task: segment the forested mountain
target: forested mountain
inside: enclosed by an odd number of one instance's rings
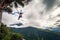
[[[31,26],[24,28],[10,28],[11,32],[19,33],[23,34],[25,39],[28,40],[60,40],[60,35],[48,30],[36,29],[38,28],[30,27]]]

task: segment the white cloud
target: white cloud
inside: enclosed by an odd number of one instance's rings
[[[20,21],[19,19],[18,21],[18,14],[16,17],[14,14],[14,16],[10,14],[6,13],[3,13],[2,22],[8,25],[9,27],[9,24],[18,23],[20,22],[24,24],[21,26],[17,26],[15,25],[16,26],[12,26],[10,27],[22,28],[20,27],[24,28],[22,27],[32,26],[38,28],[52,27],[56,27],[58,25],[55,25],[56,21],[59,20],[60,20],[60,17],[56,16],[60,14],[60,10],[59,12],[60,8],[60,7],[56,7],[59,5],[55,5],[52,9],[51,7],[51,10],[47,11],[45,11],[46,9],[46,5],[43,4],[43,0],[33,0],[33,1],[28,4],[29,5],[24,6],[24,8],[19,9],[21,8],[17,9],[20,10],[18,9],[22,10],[21,9],[23,10],[23,16]],[[16,9],[13,8],[15,12]]]

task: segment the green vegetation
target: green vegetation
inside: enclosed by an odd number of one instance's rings
[[[11,35],[11,39],[9,40],[22,40],[24,38],[19,34],[14,33]]]
[[[24,28],[10,28],[10,31],[16,33],[22,33],[25,39],[26,40],[60,40],[60,35],[48,30],[45,30],[32,27],[28,27]]]
[[[48,31],[48,32],[46,30],[45,31],[44,30],[38,29],[37,28],[33,28],[33,27],[27,27],[27,28],[7,28],[6,25],[3,25],[3,23],[0,28],[0,40],[23,40],[23,38],[26,40],[60,40],[60,35],[57,35],[57,34]],[[21,34],[20,33],[21,33]],[[23,34],[23,35],[22,35]],[[24,36],[24,37],[23,37]]]
[[[10,32],[10,28],[7,28],[5,24],[4,26],[3,23],[0,28],[0,40],[23,40],[23,38],[22,34],[15,32],[17,33],[13,32]],[[31,33],[30,32],[28,36],[28,34],[24,36],[26,37],[23,37],[27,39],[25,40],[44,40],[44,38],[42,37],[38,37],[34,35],[36,34]]]
[[[25,5],[21,2],[25,0],[12,0],[18,3],[22,6],[23,6]]]
[[[2,24],[0,28],[0,40],[23,40],[23,36],[21,34],[15,33],[11,33],[7,27],[5,27],[7,26]]]
[[[11,13],[12,11],[13,10],[9,7],[8,6],[5,10],[6,12]]]

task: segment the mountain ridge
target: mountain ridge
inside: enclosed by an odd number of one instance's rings
[[[38,38],[42,38],[43,36],[44,40],[60,40],[60,35],[58,35],[50,31],[50,33],[47,29],[47,31],[39,29],[29,26],[30,27],[22,28],[10,28],[10,31],[13,32],[20,33],[24,35],[26,40],[34,40],[32,39],[38,40]]]

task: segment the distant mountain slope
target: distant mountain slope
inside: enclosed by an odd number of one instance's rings
[[[45,30],[43,30],[31,27],[28,27],[24,28],[10,28],[11,31],[14,32],[23,34],[26,40],[41,40],[41,38],[44,38],[42,40],[60,40],[60,35],[58,35],[52,32],[47,32],[48,30],[43,31]]]

